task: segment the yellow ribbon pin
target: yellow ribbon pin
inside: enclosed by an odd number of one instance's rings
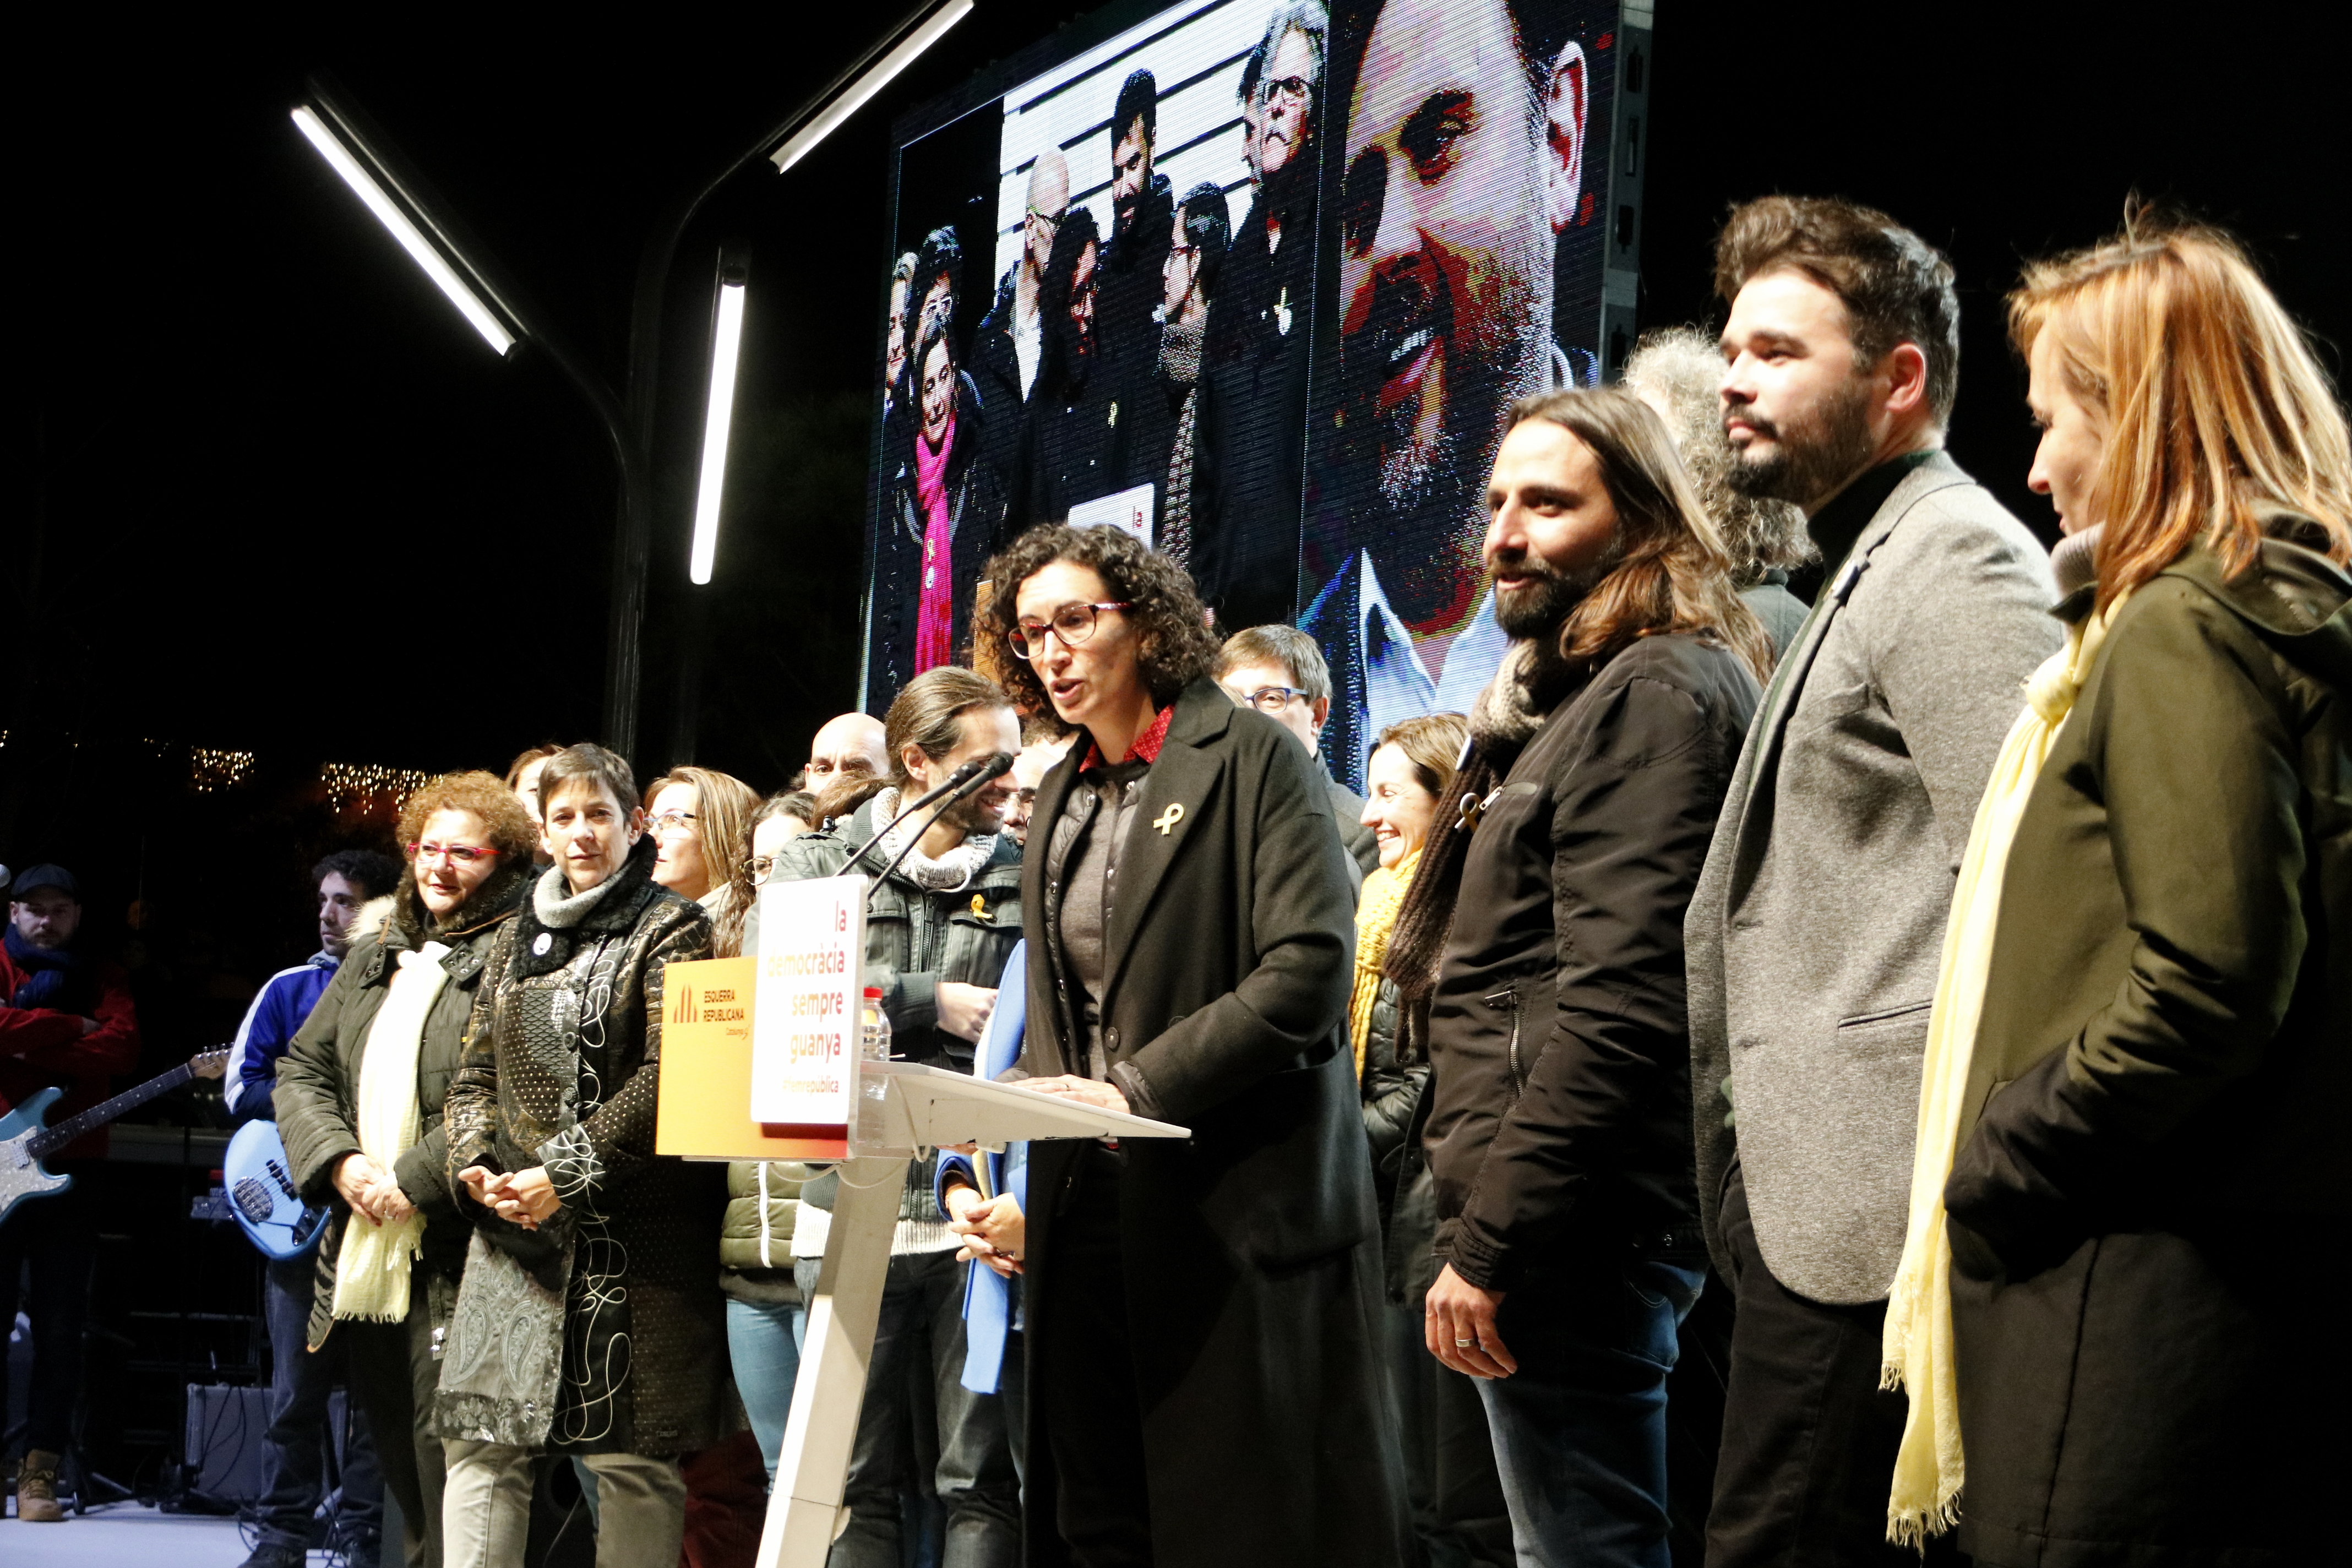
[[[1163,837],[1167,836],[1175,826],[1181,821],[1185,814],[1185,807],[1180,803],[1171,803],[1150,825]]]
[[[992,921],[992,915],[985,907],[983,896],[976,893],[971,900],[970,912],[976,918],[985,921]]]

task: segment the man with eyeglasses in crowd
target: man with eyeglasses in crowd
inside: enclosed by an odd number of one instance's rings
[[[1313,639],[1291,625],[1274,624],[1248,628],[1231,637],[1220,648],[1214,674],[1219,685],[1237,706],[1253,708],[1281,724],[1300,741],[1310,756],[1322,763],[1321,733],[1331,711],[1332,688],[1328,664]],[[1375,832],[1361,822],[1365,801],[1329,777],[1327,766],[1324,779],[1342,843],[1360,879],[1379,865],[1379,847]]]
[[[1258,185],[1220,268],[1204,326],[1194,424],[1196,445],[1191,502],[1191,572],[1223,626],[1244,626],[1288,617],[1297,588],[1297,533],[1265,520],[1296,516],[1302,494],[1318,161],[1313,138],[1329,30],[1327,12],[1318,0],[1290,0],[1275,10],[1251,60],[1259,76],[1255,104]]]
[[[337,1352],[309,1354],[307,1336],[315,1291],[317,1261],[309,1254],[268,1262],[265,1274],[264,1313],[272,1357],[271,1421],[264,1438],[265,1493],[259,1507],[259,1535],[245,1568],[299,1568],[312,1542],[312,1520],[325,1490],[330,1396],[342,1369]],[[392,894],[401,879],[401,863],[377,852],[349,848],[329,855],[312,868],[320,951],[299,964],[277,973],[257,993],[237,1031],[223,1096],[237,1122],[275,1119],[273,1100],[278,1065],[357,936],[361,910],[370,900]],[[373,1567],[382,1531],[382,1486],[374,1444],[364,1419],[352,1419],[344,1437],[338,1532],[349,1562]]]
[[[994,303],[974,331],[968,368],[982,398],[984,457],[1009,488],[1016,475],[1025,405],[1036,385],[1044,356],[1045,327],[1041,290],[1055,237],[1069,201],[1069,177],[1066,159],[1058,148],[1049,148],[1033,163],[1028,183],[1021,252],[998,284]]]

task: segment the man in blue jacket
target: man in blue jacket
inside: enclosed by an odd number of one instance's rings
[[[348,947],[360,910],[368,900],[392,893],[402,870],[397,861],[375,852],[353,849],[332,853],[313,868],[320,951],[296,966],[279,972],[266,982],[251,1004],[233,1043],[234,1055],[224,1089],[225,1100],[239,1121],[275,1118],[271,1104],[277,1064],[331,980]]]
[[[315,1259],[307,1256],[268,1262],[264,1292],[273,1375],[259,1538],[244,1568],[300,1568],[311,1540],[311,1522],[325,1488],[329,1401],[342,1369],[333,1343],[318,1354],[307,1353],[306,1336],[315,1287]],[[403,871],[399,862],[378,852],[352,849],[332,853],[313,868],[320,951],[302,963],[276,973],[258,992],[238,1030],[224,1095],[237,1121],[275,1120],[272,1100],[278,1063],[329,984],[355,934],[360,910],[371,899],[392,894]],[[349,1424],[343,1455],[341,1523],[352,1568],[373,1568],[382,1523],[381,1480],[366,1421],[356,1415]]]

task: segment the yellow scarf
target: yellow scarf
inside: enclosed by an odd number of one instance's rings
[[[1354,978],[1349,1016],[1357,1075],[1360,1083],[1364,1074],[1373,1012],[1388,946],[1422,852],[1416,847],[1392,868],[1378,868],[1364,879],[1356,918],[1357,935]]]
[[[427,942],[421,949],[399,952],[395,974],[369,1029],[360,1066],[355,1131],[362,1152],[387,1169],[422,1136],[417,1077],[422,1034],[433,1005],[449,977],[439,961],[450,950],[439,942]],[[422,1212],[383,1226],[355,1211],[348,1216],[337,1260],[331,1311],[334,1318],[383,1322],[403,1321],[410,1306],[410,1263],[421,1254],[425,1218]]]
[[[1884,1329],[1881,1387],[1906,1389],[1911,1396],[1889,1495],[1888,1539],[1899,1545],[1923,1549],[1925,1539],[1955,1524],[1965,1472],[1957,1402],[1949,1283],[1950,1254],[1942,1196],[1956,1154],[1955,1143],[1983,1003],[2007,858],[2032,787],[2126,595],[2068,629],[2067,643],[2026,681],[2027,704],[2006,738],[1979,807],[1954,892],[1925,1051],[1906,1244],[1889,1297]]]

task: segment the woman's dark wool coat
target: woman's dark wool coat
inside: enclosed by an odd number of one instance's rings
[[[1192,1129],[1189,1141],[1129,1140],[1122,1184],[1127,1310],[1136,1353],[1155,1562],[1162,1568],[1381,1568],[1400,1563],[1404,1533],[1397,1422],[1379,1357],[1379,1258],[1371,1177],[1346,1023],[1352,923],[1349,881],[1323,780],[1294,737],[1201,679],[1181,693],[1163,749],[1144,779],[1105,938],[1104,1040],[1110,1061],[1132,1063],[1157,1103],[1138,1109]],[[1056,988],[1060,967],[1041,853],[1028,857],[1023,896],[1031,990],[1023,1069],[1036,1077],[1081,1070]],[[1055,1141],[1032,1145],[1028,1251],[1032,1379],[1055,1342],[1048,1302],[1055,1213],[1081,1150]],[[1025,1501],[1029,1561],[1055,1566],[1067,1561],[1055,1528],[1055,1485],[1038,1392],[1032,1384]],[[1042,786],[1034,817],[1041,837],[1059,816],[1090,742],[1083,734]]]
[[[2200,545],[2124,602],[2028,800],[2009,859],[1958,1153],[1948,1190],[1958,1396],[1967,1465],[1959,1542],[1980,1564],[2240,1568],[2343,1561],[2347,1378],[2340,1338],[2344,1295],[2324,1284],[2348,1213],[2352,1090],[2352,577],[2288,539],[2299,519],[2280,512],[2258,567],[2235,580]]]

